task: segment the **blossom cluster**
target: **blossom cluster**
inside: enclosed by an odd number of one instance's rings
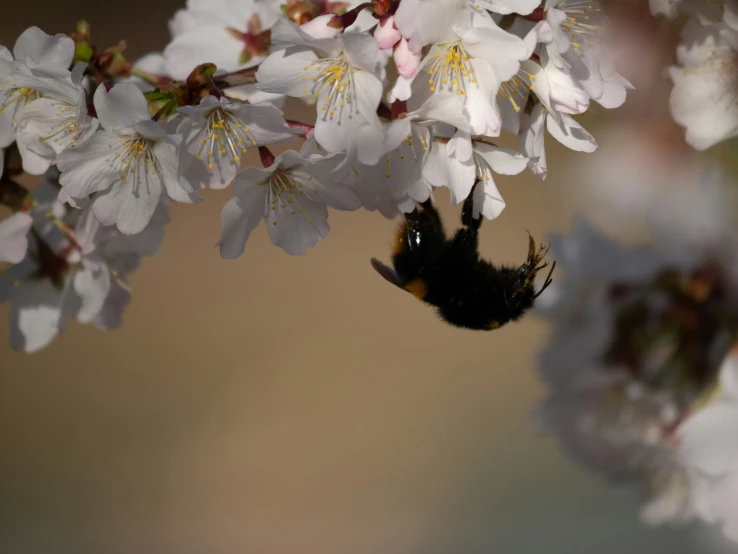
[[[585,467],[612,482],[633,483],[645,496],[640,517],[650,524],[683,523],[697,517],[724,525],[727,535],[738,539],[738,433],[738,388],[738,245],[734,232],[738,205],[734,194],[727,194],[725,179],[714,173],[696,190],[673,191],[673,199],[660,199],[651,216],[654,244],[627,248],[582,220],[570,235],[555,237],[551,247],[566,278],[556,280],[539,302],[539,312],[552,322],[552,336],[540,355],[539,370],[550,391],[535,413],[542,432],[555,435],[567,452]]]
[[[171,203],[198,203],[201,190],[232,187],[233,197],[223,206],[219,249],[224,259],[241,256],[251,231],[264,219],[272,242],[291,255],[303,254],[329,233],[328,210],[377,210],[389,219],[413,210],[416,203],[430,199],[435,187],[448,187],[455,205],[474,193],[474,217],[496,218],[505,206],[493,176],[530,171],[546,178],[545,130],[567,147],[588,153],[596,149],[596,140],[573,119],[595,102],[609,109],[623,104],[630,83],[616,72],[605,41],[607,21],[598,3],[579,0],[478,0],[377,0],[366,3],[324,3],[306,0],[241,0],[237,2],[192,0],[170,20],[171,42],[159,53],[151,53],[131,65],[124,56],[124,43],[102,50],[90,43],[90,26],[83,20],[70,35],[49,35],[34,26],[20,35],[12,51],[0,46],[0,154],[8,162],[0,180],[0,201],[16,213],[0,225],[0,262],[17,264],[0,274],[12,303],[13,346],[31,351],[48,343],[71,315],[85,322],[117,321],[127,296],[126,273],[104,254],[107,239],[134,257],[151,253],[160,239],[161,217]],[[57,190],[50,205],[25,192],[16,179],[21,172],[44,176],[46,189]],[[281,109],[287,97],[301,98],[315,107],[315,121],[287,121]],[[505,130],[519,136],[519,149],[500,148],[492,140]],[[269,146],[300,140],[302,146],[275,157]],[[257,150],[263,167],[245,167],[244,157],[250,150]],[[58,244],[45,234],[51,221],[67,240]]]
[[[670,100],[670,110],[675,121],[686,129],[686,142],[698,150],[704,150],[720,142],[738,136],[738,6],[731,0],[706,1],[702,0],[649,0],[653,14],[672,18],[678,15],[687,15],[687,20],[682,30],[681,40],[676,52],[678,65],[667,69],[673,84]]]

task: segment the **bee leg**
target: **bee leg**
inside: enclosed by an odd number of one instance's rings
[[[439,214],[430,199],[421,203],[422,210],[421,212],[421,216],[428,226],[429,228],[433,228],[434,234],[445,239],[445,232],[443,224]]]
[[[474,185],[468,196],[465,200],[462,207],[461,221],[463,226],[477,231],[480,227],[482,223],[482,218],[481,214],[476,220],[473,216],[473,212],[474,194],[475,190],[478,185],[478,180]]]

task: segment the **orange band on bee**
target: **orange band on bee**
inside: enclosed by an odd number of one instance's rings
[[[419,279],[415,279],[405,284],[405,289],[418,299],[422,300],[426,297],[428,288],[426,284],[423,280]]]

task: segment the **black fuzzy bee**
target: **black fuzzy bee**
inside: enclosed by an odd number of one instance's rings
[[[549,265],[542,262],[549,248],[542,246],[536,249],[534,240],[529,234],[529,249],[527,261],[519,267],[496,266],[480,257],[478,250],[478,232],[482,219],[474,219],[472,215],[473,193],[464,201],[461,220],[462,225],[450,240],[446,237],[440,216],[430,201],[426,201],[407,215],[396,236],[392,251],[394,270],[373,258],[371,262],[375,270],[392,284],[411,293],[424,302],[436,307],[441,318],[454,326],[479,330],[492,330],[519,319],[532,307],[535,300],[551,282],[551,275],[555,266],[554,262],[540,291],[534,291],[534,280],[538,272]]]

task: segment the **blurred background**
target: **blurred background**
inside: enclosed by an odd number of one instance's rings
[[[121,329],[109,333],[75,324],[49,347],[32,357],[10,351],[8,305],[0,308],[0,554],[310,554],[585,553],[662,552],[671,554],[720,552],[703,527],[649,529],[638,520],[639,499],[635,490],[609,487],[565,458],[553,439],[535,436],[529,413],[544,393],[535,371],[537,353],[546,338],[546,327],[533,316],[489,334],[459,330],[441,323],[429,309],[381,279],[368,265],[371,256],[386,260],[396,224],[373,212],[331,213],[329,237],[303,257],[291,257],[271,245],[262,226],[251,236],[245,256],[233,261],[221,260],[216,249],[221,208],[232,191],[207,191],[203,205],[174,205],[161,253],[145,261],[132,280],[135,293]],[[600,227],[630,242],[645,237],[647,200],[678,180],[688,184],[700,173],[699,160],[683,144],[681,131],[670,122],[666,105],[669,87],[660,72],[673,51],[673,33],[650,18],[641,3],[625,2],[612,15],[641,23],[622,26],[623,72],[637,87],[622,109],[583,118],[582,122],[601,144],[592,155],[572,153],[548,137],[549,178],[543,183],[530,174],[497,179],[508,206],[500,218],[482,227],[481,254],[497,262],[522,263],[527,251],[527,228],[537,240],[571,229],[576,217],[585,213]],[[51,33],[71,31],[80,16],[91,22],[94,43],[104,47],[126,38],[131,61],[168,43],[167,19],[183,4],[176,0],[134,0],[113,4],[84,0],[40,3],[3,2],[0,43],[11,47],[22,30],[34,24]],[[435,197],[449,228],[458,222],[459,211],[442,190]],[[299,119],[301,106],[290,106],[291,114]]]

